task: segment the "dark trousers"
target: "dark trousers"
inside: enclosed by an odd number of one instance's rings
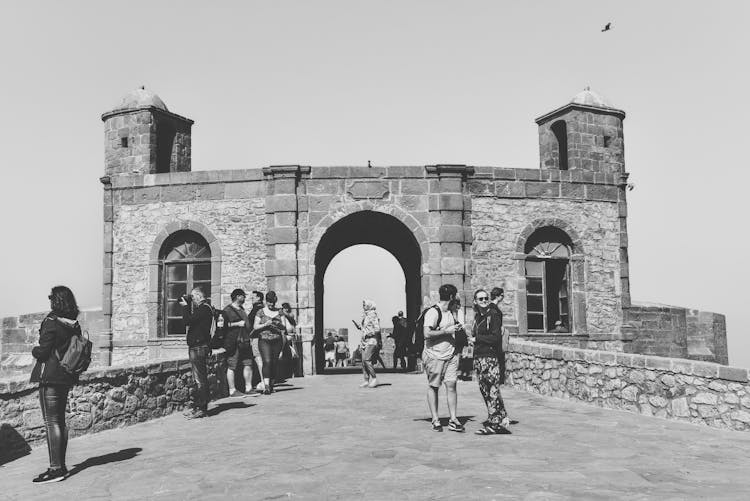
[[[281,337],[269,339],[261,337],[258,344],[262,362],[262,377],[265,378],[272,379],[276,376],[278,368],[279,358],[282,348],[283,343]]]
[[[208,346],[204,345],[189,348],[189,358],[191,365],[193,378],[197,387],[193,404],[194,408],[206,411],[208,406],[209,398],[208,373],[208,358],[211,354],[211,350]]]
[[[40,386],[39,390],[40,404],[46,430],[50,467],[54,469],[65,467],[65,460],[68,438],[67,429],[65,419],[65,414],[69,390],[69,386],[55,385],[48,386]]]
[[[500,389],[501,384],[504,376],[501,372],[501,363],[497,357],[474,357],[474,366],[480,390],[486,404],[488,412],[488,417],[487,421],[489,425],[495,427],[499,426],[503,420],[507,415]]]

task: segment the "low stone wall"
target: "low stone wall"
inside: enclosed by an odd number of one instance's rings
[[[67,412],[67,420],[70,437],[133,424],[166,415],[183,409],[193,396],[194,390],[189,361],[184,359],[127,367],[113,367],[89,371],[82,376],[79,384],[70,391]],[[28,375],[0,383],[0,464],[26,454],[32,445],[45,441],[45,433],[38,396],[37,385],[29,383]],[[216,360],[212,358],[209,374],[211,393],[215,397],[224,391],[216,377]]]
[[[5,317],[0,320],[0,379],[16,375],[29,373],[35,361],[31,355],[31,350],[38,342],[40,324],[49,312],[39,312],[27,314]],[[94,355],[91,365],[96,365],[100,362],[95,354],[99,349],[100,335],[104,330],[104,319],[101,308],[82,310],[78,319],[83,331],[88,333],[89,337],[94,344]]]
[[[510,386],[527,391],[560,398],[577,400],[599,406],[727,429],[750,431],[750,386],[747,369],[726,366],[714,363],[636,354],[569,348],[556,345],[546,345],[512,338],[506,361],[506,381]]]

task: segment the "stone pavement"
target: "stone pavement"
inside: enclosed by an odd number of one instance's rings
[[[76,438],[69,443],[68,465],[77,471],[64,482],[35,486],[30,480],[47,467],[46,447],[36,448],[31,454],[0,467],[0,499],[341,499],[520,499],[533,500],[592,499],[750,499],[750,434],[719,430],[595,407],[506,389],[504,393],[510,414],[515,421],[511,434],[482,437],[472,434],[487,415],[475,382],[459,382],[459,414],[467,420],[467,434],[430,430],[423,375],[383,374],[378,389],[358,389],[359,375],[348,374],[299,378],[273,395],[222,400],[213,404],[210,418],[188,421],[178,414],[143,424]],[[441,415],[447,416],[441,392]]]

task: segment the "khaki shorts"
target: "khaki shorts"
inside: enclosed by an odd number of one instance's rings
[[[458,377],[458,369],[459,355],[453,355],[449,360],[443,360],[435,359],[425,354],[423,358],[424,369],[427,376],[428,385],[432,387],[439,388],[443,382],[456,382]]]

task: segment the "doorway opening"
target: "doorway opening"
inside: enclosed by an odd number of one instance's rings
[[[392,327],[391,318],[399,310],[389,311],[396,304],[400,304],[407,318],[417,318],[421,302],[421,251],[413,233],[398,219],[387,214],[371,211],[360,211],[345,217],[332,225],[322,237],[316,251],[315,260],[315,343],[314,372],[320,374],[325,372],[325,355],[324,342],[328,328],[347,327],[353,341],[358,340],[359,333],[351,321],[360,322],[362,311],[362,299],[372,299],[378,302],[376,297],[391,297],[380,302],[378,310],[382,329]],[[336,315],[329,312],[338,304],[330,304],[325,295],[326,287],[332,287],[332,281],[327,279],[326,274],[329,269],[337,274],[341,264],[351,268],[342,281],[334,280],[336,291],[330,291],[333,300],[347,294],[354,299],[342,305],[343,313]],[[366,292],[369,284],[351,283],[370,272],[377,271],[378,266],[383,267],[383,277],[395,277],[392,281],[374,281],[371,293]],[[354,352],[355,346],[349,341],[350,352]],[[397,272],[399,266],[401,270],[402,278]],[[357,306],[348,305],[353,301]],[[341,255],[341,263],[337,264]]]

